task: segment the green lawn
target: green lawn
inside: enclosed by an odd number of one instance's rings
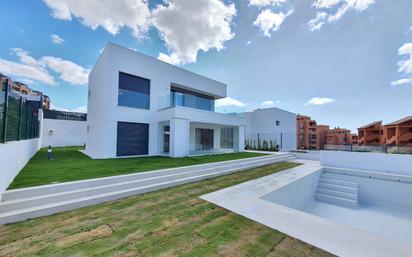
[[[297,164],[285,162],[269,166],[258,168],[158,191],[64,213],[0,227],[0,256],[189,256],[213,256],[242,257],[279,256],[283,257],[320,256],[328,257],[332,255],[319,249],[212,204],[199,198],[201,195],[253,179],[296,166]]]
[[[63,148],[53,148],[53,161],[47,161],[47,149],[43,148],[35,155],[17,176],[9,187],[11,189],[41,185],[53,183],[64,182],[102,177],[160,169],[185,166],[230,160],[260,156],[264,155],[257,153],[234,153],[211,155],[191,157],[176,158],[162,157],[145,157],[116,159],[94,160],[79,152],[81,148],[77,147],[65,147]]]

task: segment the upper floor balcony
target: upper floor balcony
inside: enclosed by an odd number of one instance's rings
[[[161,109],[173,107],[180,106],[208,111],[214,112],[215,108],[215,102],[214,98],[208,96],[190,92],[177,91],[173,90],[168,95],[162,96],[159,100],[159,110]]]

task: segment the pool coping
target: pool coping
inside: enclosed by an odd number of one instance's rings
[[[238,214],[284,233],[322,249],[338,256],[380,257],[393,256],[412,256],[412,249],[405,244],[400,243],[381,237],[369,233],[363,230],[337,223],[331,220],[261,199],[262,196],[322,169],[320,162],[299,160],[303,165],[266,176],[224,189],[200,196],[200,198],[215,204]]]

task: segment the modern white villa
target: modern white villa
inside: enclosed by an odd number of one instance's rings
[[[222,152],[238,152],[244,150],[244,141],[245,119],[237,115],[218,113],[214,111],[214,101],[226,97],[227,89],[225,84],[193,73],[121,46],[109,43],[104,50],[89,75],[87,139],[85,153],[93,158],[109,158],[129,156],[164,155],[175,157]]]

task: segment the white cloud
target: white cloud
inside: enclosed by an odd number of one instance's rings
[[[405,43],[405,44],[401,46],[398,50],[398,54],[401,56],[406,56],[404,59],[400,60],[397,64],[398,68],[398,72],[402,73],[402,78],[398,80],[390,82],[392,86],[396,86],[406,84],[412,84],[412,43]]]
[[[235,4],[230,4],[226,5],[222,2],[218,0],[166,0],[164,4],[158,5],[152,13],[154,26],[158,29],[159,34],[164,41],[169,51],[169,54],[160,53],[158,58],[173,64],[182,64],[196,61],[199,50],[207,51],[213,49],[220,50],[224,48],[224,43],[234,37],[231,27],[232,20],[236,13]]]
[[[154,26],[158,31],[160,36],[164,41],[169,53],[160,53],[158,58],[173,64],[184,64],[196,61],[199,50],[207,51],[211,49],[222,50],[226,41],[231,40],[234,36],[231,27],[233,18],[236,14],[235,4],[226,4],[220,0],[165,0],[150,12],[147,0],[90,0],[86,1],[68,0],[43,0],[50,9],[53,17],[63,20],[70,20],[74,17],[78,19],[85,25],[93,29],[101,27],[115,36],[123,28],[128,28],[132,30],[135,37],[139,38],[144,36],[150,26]]]
[[[391,82],[391,85],[395,87],[396,86],[402,85],[404,84],[408,84],[412,83],[412,78],[405,78],[401,79],[394,81]]]
[[[59,36],[55,34],[52,34],[51,37],[53,43],[58,44],[62,44],[65,40]]]
[[[40,61],[46,65],[52,70],[59,74],[60,78],[64,81],[74,85],[82,85],[87,84],[88,80],[88,76],[90,72],[90,70],[70,61],[55,57],[49,56],[43,56]]]
[[[234,99],[230,97],[225,97],[227,98],[220,99],[215,101],[215,106],[217,107],[232,106],[241,107],[245,107],[246,105],[246,104],[238,100]]]
[[[68,112],[74,112],[83,113],[87,113],[87,106],[81,106],[71,109],[63,107],[55,106],[52,103],[51,108],[52,110],[56,110]]]
[[[271,32],[274,32],[278,30],[283,23],[287,16],[288,16],[294,12],[290,11],[286,14],[282,12],[277,13],[273,12],[269,9],[265,9],[260,13],[254,22],[253,25],[257,26],[263,32],[264,36],[269,37],[271,36]]]
[[[172,64],[179,64],[181,61],[177,54],[173,53],[170,55],[165,54],[163,53],[159,53],[158,58],[156,59],[158,59],[165,62]]]
[[[81,106],[74,108],[73,111],[74,112],[87,113],[87,106]]]
[[[27,65],[36,66],[41,66],[37,60],[31,56],[29,52],[20,48],[12,48],[11,51],[14,54],[19,57],[20,62]]]
[[[43,83],[49,85],[57,85],[55,78],[50,74],[50,70],[57,72],[62,80],[71,84],[86,84],[88,79],[88,75],[90,71],[75,63],[61,58],[49,56],[45,56],[37,60],[30,55],[30,53],[20,48],[13,48],[11,52],[18,57],[20,62],[10,61],[0,58],[0,72],[13,77],[13,76],[26,81],[37,82]]]
[[[317,11],[316,17],[310,20],[308,24],[311,31],[318,30],[326,23],[330,23],[335,22],[343,17],[348,11],[353,10],[359,12],[361,12],[369,8],[371,5],[375,3],[375,0],[316,0],[312,5]]]
[[[320,105],[329,104],[335,102],[335,100],[331,98],[321,97],[313,97],[313,98],[309,100],[309,101],[304,104],[307,105]]]
[[[266,101],[265,101],[260,104],[262,107],[266,107],[266,108],[270,107],[274,107],[276,103],[280,103],[280,100],[273,101],[269,100],[268,100]]]
[[[337,5],[337,4],[341,2],[341,0],[317,0],[317,1],[313,3],[313,6],[317,8],[317,9],[324,8],[330,8]]]
[[[49,85],[55,85],[56,83],[55,79],[49,73],[43,66],[39,64],[37,60],[30,56],[28,52],[23,50],[19,48],[13,48],[12,53],[16,54],[19,58],[20,62],[16,62],[10,61],[0,58],[0,72],[6,75],[10,76],[14,76],[23,79],[23,80],[36,81]]]
[[[277,6],[281,5],[287,1],[288,0],[249,0],[249,5],[253,5],[255,6],[262,7],[271,5],[273,6]]]
[[[250,45],[252,42],[253,41],[249,40],[246,42],[246,45]]]
[[[326,20],[326,19],[328,15],[326,12],[317,12],[317,13],[316,17],[310,20],[309,23],[308,22],[311,31],[318,30],[325,24]]]
[[[407,54],[412,55],[412,43],[406,43],[400,47],[398,51],[399,56],[400,55],[404,55]]]
[[[103,28],[113,35],[117,34],[121,28],[126,27],[132,30],[134,36],[139,37],[148,30],[150,23],[150,11],[146,0],[89,0],[85,1],[71,0],[43,0],[49,7],[52,11],[51,15],[57,19],[66,20],[70,20],[74,17],[78,18],[84,25],[92,28],[93,30],[99,27]]]

